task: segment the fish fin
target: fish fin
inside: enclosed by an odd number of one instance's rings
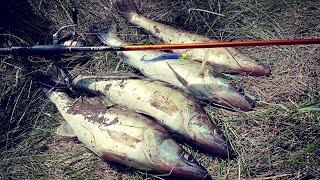
[[[207,66],[206,65],[207,61],[206,60],[201,63],[201,67],[198,73],[197,72],[197,76],[204,77],[204,72]]]
[[[108,96],[101,95],[100,97],[99,95],[99,99],[103,101],[103,102],[106,106],[107,110],[108,109],[112,107],[116,106],[116,104],[112,102]]]
[[[174,70],[171,65],[167,62],[168,67],[171,69],[175,76],[182,85],[186,87],[188,86],[188,82]]]
[[[119,71],[119,70],[121,63],[123,63],[124,62],[122,58],[121,57],[117,64],[114,70],[115,73],[118,73]]]
[[[133,13],[138,13],[138,10],[136,4],[133,0],[111,0],[111,5],[123,16],[127,19],[129,20],[131,17]]]
[[[117,26],[114,22],[108,27],[110,28],[106,28],[107,30],[107,34],[103,29],[99,29],[95,30],[95,34],[96,33],[99,40],[103,43],[107,45],[115,46],[119,46],[123,45],[123,43],[121,39],[116,35],[117,33]]]
[[[235,79],[239,76],[232,74],[221,74],[224,76],[222,77],[228,80],[237,80]]]
[[[68,123],[65,121],[63,122],[62,122],[60,126],[57,128],[56,133],[57,134],[64,137],[76,137],[76,136],[73,131],[70,127]]]
[[[58,77],[59,71],[55,72],[54,71],[55,75],[53,75],[53,72],[46,73],[40,72],[42,71],[38,71],[33,73],[33,77],[36,79],[37,83],[41,85],[42,87],[46,87],[48,89],[53,89],[51,88],[58,89],[62,89],[66,90],[68,89],[67,84],[62,78]]]
[[[240,63],[238,61],[233,53],[231,53],[230,49],[226,48],[226,49],[232,57],[233,59],[237,64],[240,68],[242,67]]]
[[[133,65],[128,56],[126,56],[126,54],[121,51],[117,52],[117,54],[120,59],[119,64],[120,66],[120,63],[124,62],[126,64],[130,66],[134,66]]]

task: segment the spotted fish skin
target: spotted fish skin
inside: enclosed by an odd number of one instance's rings
[[[250,57],[241,53],[240,51],[234,48],[206,48],[204,49],[174,50],[173,51],[177,53],[185,52],[191,55],[191,59],[197,61],[201,62],[205,62],[214,67],[215,71],[220,72],[242,73],[254,76],[262,76],[270,74],[270,69],[263,65],[255,61]],[[126,18],[129,22],[140,27],[163,40],[164,42],[172,44],[214,42],[218,41],[204,36],[188,32],[184,30],[178,29],[174,27],[157,22],[151,20],[139,14],[137,10],[136,6],[133,0],[113,0],[116,7]]]
[[[154,123],[151,119],[132,111],[127,111],[115,108],[108,108],[97,98],[89,98],[73,99],[63,92],[46,90],[46,93],[50,100],[53,102],[76,136],[86,147],[105,160],[121,164],[141,170],[152,171],[163,173],[171,173],[171,175],[182,177],[189,177],[199,179],[203,179],[209,176],[205,169],[196,162],[191,155],[186,152],[173,140],[169,136],[166,130],[158,124]]]
[[[166,53],[159,51],[126,51],[122,52],[118,52],[118,54],[123,61],[129,65],[134,67],[140,71],[141,73],[150,78],[160,80],[174,85],[182,89],[190,91],[196,99],[212,102],[217,104],[234,109],[239,109],[243,111],[251,111],[254,107],[253,101],[234,90],[219,74],[215,73],[212,67],[206,65],[202,66],[200,63],[193,61],[182,59],[171,61],[173,60],[164,60],[156,62],[148,63],[141,61],[141,59],[152,59],[160,56]],[[114,34],[116,30],[114,26],[107,34],[100,34],[100,38],[106,45],[118,46],[125,43]]]
[[[153,117],[160,124],[166,127],[170,131],[172,131],[197,145],[199,147],[214,155],[222,157],[226,157],[231,154],[231,149],[229,145],[218,128],[205,113],[203,109],[187,94],[181,90],[173,86],[163,82],[140,79],[133,79],[129,77],[106,77],[80,76],[73,80],[73,86],[98,94],[103,95],[109,103],[118,105]]]

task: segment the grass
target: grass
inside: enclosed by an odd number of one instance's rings
[[[320,118],[319,94],[320,86],[319,45],[312,46],[268,47],[240,48],[249,55],[272,68],[272,74],[268,77],[259,77],[233,76],[233,84],[238,87],[243,87],[247,92],[258,100],[258,107],[250,113],[232,112],[210,106],[204,107],[214,122],[220,125],[238,155],[235,160],[221,160],[199,152],[195,149],[184,146],[215,178],[297,179],[320,178],[320,155],[319,150]],[[75,178],[98,179],[144,179],[151,176],[128,168],[107,164],[93,154],[81,144],[76,141],[56,136],[55,129],[63,119],[54,107],[43,95],[29,74],[37,69],[47,71],[53,65],[47,60],[31,58],[1,57],[0,66],[1,75],[0,104],[1,129],[0,134],[0,179],[68,179]],[[280,1],[254,1],[240,0],[224,2],[220,1],[177,1],[169,0],[157,1],[153,0],[149,1],[139,0],[138,4],[142,14],[157,21],[226,41],[256,39],[281,39],[299,37],[319,37],[320,3],[313,1],[284,0]],[[61,26],[69,24],[70,20],[65,11],[70,1],[35,1],[22,3],[11,2],[9,8],[18,11],[15,23],[8,22],[12,28],[7,28],[7,23],[0,28],[1,46],[46,43],[50,41],[50,35]],[[105,27],[112,20],[117,22],[121,36],[127,41],[133,43],[148,43],[155,38],[128,24],[111,9],[106,1],[77,0],[80,12],[80,29],[91,44],[95,45],[99,42],[87,33],[94,27]],[[114,54],[95,53],[87,63],[82,66],[83,70],[95,74],[111,73],[117,71],[135,71],[122,63],[118,64],[118,57]],[[41,60],[41,63],[33,63],[37,60]],[[196,9],[189,12],[190,8]],[[32,66],[29,60],[33,61]]]

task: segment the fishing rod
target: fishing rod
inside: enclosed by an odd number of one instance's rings
[[[311,44],[320,44],[320,38],[300,39],[276,40],[269,40],[247,41],[221,42],[211,42],[197,43],[175,44],[165,44],[143,45],[134,45],[112,46],[82,46],[77,35],[76,31],[78,23],[77,17],[78,11],[74,5],[71,9],[71,15],[73,23],[74,24],[61,27],[57,32],[53,34],[52,39],[52,45],[40,45],[28,47],[22,47],[0,48],[0,55],[8,55],[10,54],[18,56],[50,56],[57,55],[70,54],[80,52],[96,52],[100,51],[104,52],[113,51],[138,51],[161,50],[186,49],[203,48],[214,48],[233,47],[237,47],[241,46],[245,47],[254,46],[277,46],[288,45]],[[73,32],[63,38],[58,38],[62,31],[69,28],[73,28]],[[69,45],[64,44],[69,41]]]
[[[103,52],[112,51],[138,51],[161,50],[186,49],[203,48],[216,48],[231,47],[235,47],[266,46],[276,46],[291,45],[314,44],[320,44],[320,38],[315,38],[313,39],[305,39],[271,40],[245,41],[223,42],[212,42],[200,43],[178,44],[165,44],[143,45],[134,45],[112,46],[81,46],[69,47],[56,44],[50,45],[42,45],[27,47],[18,47],[4,48],[0,48],[0,55],[6,55],[10,54],[14,55],[31,56],[45,56],[65,54],[70,54],[78,52],[92,52],[105,51]]]

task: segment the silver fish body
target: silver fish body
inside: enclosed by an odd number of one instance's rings
[[[126,111],[114,108],[108,108],[97,98],[84,98],[75,100],[67,96],[65,93],[56,91],[47,91],[46,93],[49,98],[56,106],[78,139],[87,147],[96,154],[105,160],[121,164],[141,170],[152,171],[163,173],[168,173],[175,176],[184,177],[190,177],[198,179],[203,179],[208,176],[207,171],[195,161],[190,154],[186,153],[177,143],[170,138],[166,130],[159,125],[155,123],[150,119],[144,116],[131,111]]]
[[[239,51],[234,48],[206,48],[204,49],[174,50],[174,52],[181,53],[186,53],[190,55],[191,59],[197,61],[201,62],[205,62],[214,67],[217,72],[228,72],[243,73],[254,76],[261,76],[266,75],[270,73],[270,69],[263,65],[254,61],[252,58],[243,54]],[[160,23],[151,20],[139,14],[138,14],[136,6],[133,0],[115,0],[118,8],[120,11],[124,12],[125,16],[129,22],[142,28],[153,34],[163,40],[164,42],[172,44],[189,43],[194,43],[213,42],[217,41],[204,36],[195,34]]]
[[[165,52],[157,51],[126,51],[122,52],[117,52],[122,60],[129,65],[134,67],[147,77],[167,82],[180,88],[190,91],[196,99],[212,102],[216,104],[225,106],[230,108],[239,109],[245,111],[253,110],[253,103],[247,98],[231,88],[226,80],[216,73],[214,71],[210,66],[203,66],[198,62],[187,60],[181,58],[176,60],[165,60],[154,62],[146,62],[141,59],[152,59],[160,56],[166,54]],[[100,37],[105,44],[116,46],[124,44],[114,33],[115,29],[114,28],[107,34],[101,34]]]
[[[119,77],[114,77],[110,78],[106,77],[102,78],[80,76],[73,81],[73,83],[76,87],[91,91],[91,92],[105,95],[108,102],[114,104],[154,117],[159,123],[163,125],[169,130],[183,136],[185,139],[190,140],[199,147],[212,154],[222,157],[226,157],[231,154],[231,149],[219,130],[205,113],[203,109],[191,98],[187,94],[168,84],[156,81],[151,81],[140,79],[135,79]]]

